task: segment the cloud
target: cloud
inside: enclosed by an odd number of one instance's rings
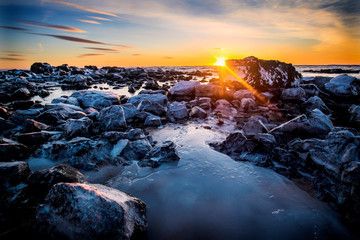
[[[12,30],[25,31],[30,31],[28,29],[15,27],[9,26],[0,26],[0,28],[8,29]]]
[[[74,37],[63,35],[44,34],[37,33],[30,33],[36,35],[52,37],[55,38],[67,41],[83,43],[91,44],[106,45],[110,45],[108,44],[96,41],[80,38]]]
[[[119,50],[117,49],[106,48],[92,47],[83,47],[86,49],[96,50],[98,51],[113,52],[119,52]]]
[[[16,54],[10,53],[12,54],[7,54],[7,56],[12,57],[24,57],[25,55],[20,54]]]
[[[71,27],[66,26],[56,25],[49,24],[33,21],[24,20],[20,20],[20,23],[25,25],[38,27],[42,27],[54,29],[64,31],[73,32],[82,33],[86,33],[86,31],[79,29]]]
[[[81,5],[76,4],[64,1],[56,0],[42,0],[45,2],[52,2],[69,6],[86,11],[101,14],[115,17],[119,17],[116,15],[111,13],[98,10]]]
[[[101,24],[99,22],[91,20],[79,19],[78,20],[78,21],[87,23],[96,24]]]
[[[1,57],[0,60],[11,61],[24,61],[28,59],[19,58],[11,57]]]
[[[78,58],[83,58],[97,56],[101,56],[106,54],[97,54],[93,53],[89,53],[87,54],[83,54],[78,56]]]
[[[131,56],[142,56],[144,54],[131,54]]]
[[[164,56],[163,59],[173,59],[173,57],[168,56]]]
[[[90,18],[97,19],[97,20],[110,21],[114,21],[112,20],[107,18],[99,17],[91,16],[87,16]]]

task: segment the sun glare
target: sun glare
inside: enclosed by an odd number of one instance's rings
[[[224,57],[216,57],[217,61],[213,64],[216,66],[226,66],[225,61],[228,59]]]

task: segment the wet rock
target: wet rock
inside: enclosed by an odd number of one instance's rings
[[[112,105],[114,106],[107,107],[100,111],[98,118],[99,124],[103,131],[110,131],[123,130],[127,128],[127,125],[124,111],[122,107],[123,106],[116,105]]]
[[[51,125],[56,125],[62,121],[65,121],[70,118],[77,119],[84,117],[87,115],[83,112],[74,110],[70,108],[62,107],[64,108],[54,108],[47,110],[43,112],[35,118],[35,120]]]
[[[162,124],[161,118],[158,116],[153,115],[149,114],[146,118],[144,124],[144,126],[161,126]]]
[[[152,148],[149,142],[145,139],[139,139],[141,140],[137,140],[129,142],[123,150],[122,152],[122,156],[129,160],[139,160],[143,159],[146,155],[151,149]]]
[[[66,103],[67,98],[63,97],[58,97],[60,98],[54,98],[51,102],[51,104],[64,103]]]
[[[306,111],[306,112],[310,112],[315,109],[318,109],[325,113],[329,113],[330,111],[329,109],[320,97],[316,96],[314,96],[310,98],[302,105]]]
[[[224,99],[220,99],[215,102],[216,109],[214,111],[219,117],[224,118],[230,119],[238,113],[236,109],[226,100]]]
[[[267,91],[272,88],[273,89],[277,89],[285,87],[287,88],[292,86],[297,85],[300,80],[301,76],[295,69],[291,64],[287,64],[279,61],[269,60],[262,60],[255,57],[248,57],[241,60],[232,59],[226,60],[226,65],[236,73],[240,77],[256,89],[261,91],[265,90]],[[229,74],[226,78],[235,80],[235,77]]]
[[[70,97],[76,98],[82,107],[85,108],[91,107],[100,110],[106,107],[108,107],[112,105],[116,105],[120,104],[120,96],[112,92],[99,91],[91,90],[82,90],[80,91],[75,91]]]
[[[180,81],[169,90],[169,94],[174,98],[178,100],[190,100],[194,98],[195,96],[195,88],[201,84],[197,81]]]
[[[236,100],[240,100],[240,101],[244,98],[251,98],[255,100],[255,96],[254,95],[251,91],[247,90],[239,90],[235,92],[234,91],[233,98]]]
[[[240,108],[245,112],[246,112],[250,110],[251,111],[257,109],[257,105],[253,98],[242,98],[240,104]]]
[[[102,133],[102,137],[107,140],[111,143],[115,143],[119,141],[121,139],[125,139],[127,138],[127,134],[123,132],[115,131],[107,131]]]
[[[333,95],[339,97],[355,97],[359,95],[360,93],[360,81],[354,77],[346,76],[348,75],[340,75],[338,76],[333,78],[327,83],[324,86],[327,91]]]
[[[129,239],[136,229],[143,230],[147,227],[147,222],[145,217],[146,205],[140,200],[120,191],[102,185],[96,184],[66,183],[60,183],[53,186],[46,197],[44,205],[41,205],[36,216],[38,223],[44,233],[55,238],[68,239]]]
[[[138,106],[143,100],[148,100],[148,101],[157,103],[164,107],[166,107],[168,100],[167,96],[159,93],[155,94],[139,94],[135,96],[129,98],[128,103],[132,103],[134,106]]]
[[[126,103],[121,105],[124,111],[126,122],[129,123],[133,122],[134,119],[138,113],[138,111],[136,107],[132,104],[130,103]]]
[[[69,109],[70,111],[74,110],[77,111],[81,111],[82,113],[83,109],[81,107],[69,104],[63,103],[59,103],[53,104],[54,103],[50,104],[45,104],[44,109],[44,110],[55,109],[60,109],[64,108],[65,109]]]
[[[0,162],[0,189],[5,190],[4,188],[6,188],[10,185],[16,185],[26,181],[30,175],[31,171],[27,162],[18,161],[16,162]]]
[[[192,108],[190,114],[189,114],[191,118],[195,118],[204,119],[207,117],[207,114],[205,110],[198,106],[196,106]]]
[[[284,89],[281,93],[281,98],[282,100],[291,101],[298,101],[302,102],[306,100],[305,99],[306,94],[303,88],[299,87],[295,88],[290,88]]]
[[[179,161],[180,159],[177,153],[175,144],[171,141],[165,141],[164,143],[158,144],[152,149],[148,152],[144,158],[144,159],[139,162],[140,166],[159,167],[162,163],[166,162],[170,162]]]
[[[62,81],[62,83],[65,83],[69,85],[64,86],[63,84],[62,88],[65,89],[72,89],[70,88],[80,89],[87,88],[88,86],[88,84],[87,77],[82,75],[77,75],[73,76],[69,76]]]
[[[182,120],[188,118],[188,112],[185,104],[184,103],[176,102],[172,102],[168,107],[168,113],[167,111],[168,118],[174,122],[177,120]]]
[[[3,138],[1,139],[0,137],[0,151],[1,161],[7,162],[21,160],[27,158],[29,155],[29,150],[26,146],[22,144],[8,139]]]
[[[24,110],[29,109],[33,104],[34,106],[34,102],[30,100],[16,100],[18,101],[13,101],[11,104],[12,109],[18,110],[19,109]]]
[[[37,74],[48,73],[52,72],[52,68],[50,64],[46,63],[45,63],[35,62],[37,63],[33,63],[30,68],[30,71],[33,72]]]
[[[349,121],[359,125],[360,127],[360,106],[358,105],[353,104],[349,109],[350,118]]]
[[[267,131],[267,130],[264,124],[267,123],[268,123],[268,121],[265,117],[261,116],[253,116],[249,118],[249,119],[245,124],[243,128],[243,130],[246,135],[247,136],[251,136],[259,134],[257,133],[262,133]]]
[[[201,85],[201,84],[195,86],[195,96],[198,97],[202,97],[219,98],[223,98],[224,96],[224,91],[223,87],[216,85],[214,85],[210,83],[211,84]]]
[[[91,135],[91,129],[93,125],[93,121],[87,117],[82,117],[84,118],[76,119],[68,119],[65,124],[64,127],[64,133],[68,138],[72,138],[78,136],[82,136],[87,137]]]
[[[138,111],[144,111],[152,113],[156,115],[161,116],[165,114],[166,112],[166,111],[163,106],[156,102],[150,102],[149,100],[143,99],[137,107]]]
[[[29,90],[25,87],[21,88],[15,91],[12,95],[12,96],[14,99],[25,100],[29,98],[30,98],[31,94]]]
[[[145,132],[141,129],[139,128],[135,128],[137,129],[132,129],[127,132],[126,134],[126,138],[132,141],[138,140],[146,138]]]
[[[59,133],[53,132],[42,131],[40,132],[33,132],[21,134],[17,136],[17,140],[18,142],[23,144],[30,148],[33,147],[39,146],[48,141],[49,139],[50,138]]]
[[[7,109],[6,109],[2,107],[0,107],[0,117],[6,119],[7,119],[9,115]]]
[[[77,98],[72,97],[68,97],[65,102],[67,104],[73,105],[75,106],[79,106],[80,108],[80,104],[78,100],[77,99]]]
[[[23,131],[26,132],[39,132],[43,130],[50,130],[51,128],[50,126],[40,122],[36,121],[32,119],[27,119],[24,123],[24,127]]]

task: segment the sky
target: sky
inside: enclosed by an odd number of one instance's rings
[[[190,66],[209,65],[215,62],[217,57],[236,58],[240,59],[249,56],[255,56],[262,59],[273,59],[299,65],[307,64],[360,64],[360,0],[352,0],[205,0],[84,0],[0,0],[0,69],[16,68],[29,69],[33,62],[46,62],[54,66],[65,64],[81,67],[85,65],[108,66]]]

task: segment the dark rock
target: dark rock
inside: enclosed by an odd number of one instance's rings
[[[49,73],[52,71],[52,68],[50,64],[46,63],[44,63],[36,62],[31,65],[30,71],[36,73],[36,74]]]
[[[27,158],[29,155],[29,149],[24,145],[20,143],[3,138],[2,140],[0,137],[0,151],[1,161],[6,161],[4,162],[20,160]]]
[[[39,132],[43,130],[50,130],[51,128],[50,126],[40,122],[36,121],[32,119],[27,119],[24,123],[24,129],[22,129],[26,132]]]
[[[195,96],[197,97],[201,97],[220,98],[224,98],[224,91],[223,87],[216,85],[211,84],[208,84],[204,85],[196,85],[195,88]]]
[[[165,107],[167,106],[168,100],[167,96],[159,93],[155,94],[139,94],[135,96],[129,98],[128,103],[132,103],[134,106],[138,106],[143,100],[147,100],[151,102],[155,102]]]
[[[35,104],[34,103],[34,102],[30,100],[17,100],[19,101],[15,101],[11,103],[11,105],[12,109],[17,110],[19,109],[24,110],[28,109]]]
[[[49,132],[45,131],[40,131],[42,132],[34,132],[21,134],[17,136],[17,138],[18,142],[23,144],[27,146],[28,147],[34,147],[39,146],[46,142],[53,136],[58,133]]]
[[[58,108],[54,108],[47,110],[36,117],[35,120],[37,120],[46,124],[55,125],[59,123],[61,121],[65,121],[70,118],[77,119],[84,117],[86,117],[86,114],[80,111],[77,111],[73,109],[65,107],[62,107]]]
[[[133,122],[134,119],[138,113],[138,111],[136,107],[132,104],[131,103],[128,103],[121,105],[124,111],[126,122],[129,123]]]
[[[9,115],[7,109],[6,109],[2,107],[0,107],[0,117],[6,119],[7,119]]]
[[[249,118],[249,119],[245,124],[243,128],[243,130],[246,135],[247,136],[251,136],[256,135],[259,133],[267,132],[265,131],[267,130],[264,124],[267,123],[268,123],[268,121],[265,117],[261,116],[253,116]]]
[[[349,108],[349,111],[350,117],[349,121],[354,123],[360,126],[360,106],[355,104],[353,105]]]
[[[12,96],[14,99],[25,100],[29,98],[30,98],[31,94],[29,90],[25,87],[21,88],[15,91],[12,95]]]
[[[191,118],[196,118],[203,119],[207,117],[207,114],[205,110],[198,106],[196,106],[192,108],[190,114],[189,114]]]
[[[99,124],[103,131],[110,131],[123,130],[127,128],[127,125],[124,111],[122,107],[123,106],[116,105],[112,105],[114,106],[107,107],[100,111],[98,118]]]
[[[257,109],[257,105],[253,98],[242,98],[240,104],[240,109],[245,112],[249,111],[250,109],[250,111],[255,110]]]
[[[298,101],[302,102],[306,100],[305,99],[306,94],[303,88],[299,87],[295,88],[290,88],[284,89],[281,93],[281,98],[282,100],[293,101]]]
[[[82,117],[84,118],[76,119],[68,119],[65,124],[64,127],[64,133],[67,137],[72,138],[78,136],[82,136],[87,137],[91,135],[91,129],[93,125],[93,121],[90,119],[86,117]]]
[[[4,188],[8,187],[9,183],[11,185],[15,185],[19,184],[23,182],[26,182],[31,173],[31,171],[27,162],[17,161],[19,162],[0,162],[0,189],[4,190]]]
[[[152,148],[149,142],[145,139],[139,139],[141,140],[132,141],[128,143],[125,147],[122,152],[122,156],[129,160],[139,160],[143,159],[146,155],[151,149]]]
[[[301,76],[295,69],[291,64],[287,64],[279,61],[269,60],[264,60],[258,59],[254,57],[248,57],[241,60],[232,59],[226,60],[226,65],[249,84],[256,89],[261,91],[266,90],[267,92],[270,88],[277,89],[285,87],[290,87],[298,84],[300,80]],[[233,75],[230,74],[224,78],[231,79],[236,79]]]
[[[195,96],[195,88],[201,84],[197,81],[180,81],[169,90],[169,95],[177,100],[190,100],[194,98]]]
[[[175,144],[171,141],[166,141],[161,144],[157,144],[154,148],[149,151],[144,158],[144,159],[139,162],[141,166],[157,167],[161,165],[162,163],[166,162],[170,162],[179,161],[180,159],[177,153]]]
[[[253,93],[251,91],[247,90],[239,90],[235,92],[234,91],[233,97],[234,99],[242,101],[241,100],[244,98],[251,98],[255,99],[255,97]]]
[[[306,112],[310,112],[315,109],[318,109],[325,113],[329,113],[330,111],[330,110],[326,105],[321,98],[317,96],[314,96],[310,98],[302,105],[306,111]]]
[[[333,95],[339,97],[355,97],[359,96],[360,92],[360,81],[354,77],[352,77],[345,75],[340,75],[338,76],[333,78],[327,83],[324,86],[327,91]]]
[[[161,118],[159,116],[151,115],[151,114],[147,116],[144,123],[144,126],[161,126],[162,124]]]
[[[71,85],[64,88],[68,89],[71,88],[80,89],[87,88],[88,86],[88,81],[86,76],[80,75],[76,75],[74,76],[69,76],[62,81],[62,83],[65,83]]]
[[[165,114],[166,112],[166,111],[163,106],[156,102],[150,102],[149,100],[143,99],[137,107],[138,111],[144,111],[152,113],[156,115],[161,116]]]
[[[169,103],[168,109],[168,113],[167,111],[168,118],[174,122],[174,121],[178,120],[182,120],[188,118],[188,112],[185,104],[183,103],[178,102],[174,102],[170,104]]]
[[[108,107],[112,105],[116,105],[120,104],[120,96],[112,92],[106,92],[91,90],[80,90],[82,91],[77,91],[73,93],[70,97],[72,97],[76,98],[82,107],[85,108],[91,107],[100,110],[106,107]]]
[[[143,230],[147,227],[147,222],[145,217],[146,205],[140,200],[118,190],[97,184],[65,183],[60,183],[53,186],[46,197],[44,205],[40,206],[36,217],[38,224],[46,235],[62,239],[129,239],[136,229]]]

